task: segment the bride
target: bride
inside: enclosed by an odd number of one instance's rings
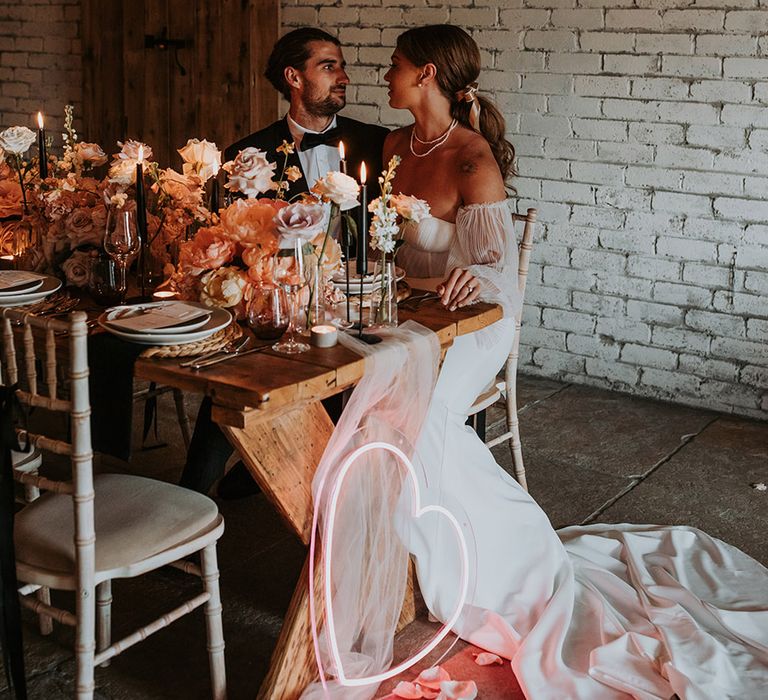
[[[502,304],[506,316],[487,329],[457,338],[445,357],[416,447],[417,457],[447,503],[458,502],[473,534],[475,579],[470,598],[454,628],[462,638],[509,659],[525,695],[536,700],[647,698],[764,698],[768,684],[768,571],[745,554],[692,528],[625,525],[573,527],[555,532],[537,504],[496,462],[475,433],[464,425],[472,401],[493,381],[511,348],[520,301],[517,289],[517,254],[513,224],[506,201],[505,182],[513,173],[513,149],[504,137],[504,121],[497,109],[478,93],[481,54],[469,34],[454,26],[440,25],[412,29],[400,35],[386,76],[391,107],[410,110],[415,122],[390,134],[384,146],[384,162],[396,153],[401,159],[393,189],[427,200],[433,216],[406,229],[398,261],[419,286],[436,288],[445,307],[455,309],[480,299]],[[416,562],[419,585],[432,615],[443,621],[449,619],[457,598],[458,561],[450,528],[412,525],[402,535]]]

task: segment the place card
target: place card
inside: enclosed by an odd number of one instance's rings
[[[35,283],[41,283],[45,276],[37,273],[20,270],[6,270],[0,272],[0,291],[4,292],[21,291],[28,287],[30,287]]]
[[[152,329],[160,329],[186,325],[197,319],[212,314],[210,310],[181,302],[172,302],[153,305],[141,305],[117,310],[116,314],[108,319],[108,323],[115,328],[136,332]]]

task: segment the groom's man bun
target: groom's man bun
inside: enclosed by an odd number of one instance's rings
[[[268,59],[264,75],[270,82],[286,99],[290,101],[290,90],[285,80],[284,75],[285,68],[292,67],[298,70],[303,70],[310,55],[309,43],[317,41],[324,42],[330,42],[338,46],[342,45],[336,37],[318,28],[310,27],[303,27],[287,33],[277,41]]]

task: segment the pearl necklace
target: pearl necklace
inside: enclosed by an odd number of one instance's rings
[[[457,120],[453,119],[447,130],[435,139],[431,141],[423,141],[416,136],[415,127],[415,123],[412,129],[410,139],[410,150],[413,155],[418,158],[422,158],[427,156],[433,151],[444,143],[458,124]],[[425,153],[417,153],[414,149],[414,139],[425,145],[433,144]]]

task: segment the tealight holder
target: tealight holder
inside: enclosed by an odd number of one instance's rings
[[[310,344],[316,347],[323,348],[327,348],[335,346],[338,341],[338,332],[335,326],[329,325],[318,325],[310,328]]]

